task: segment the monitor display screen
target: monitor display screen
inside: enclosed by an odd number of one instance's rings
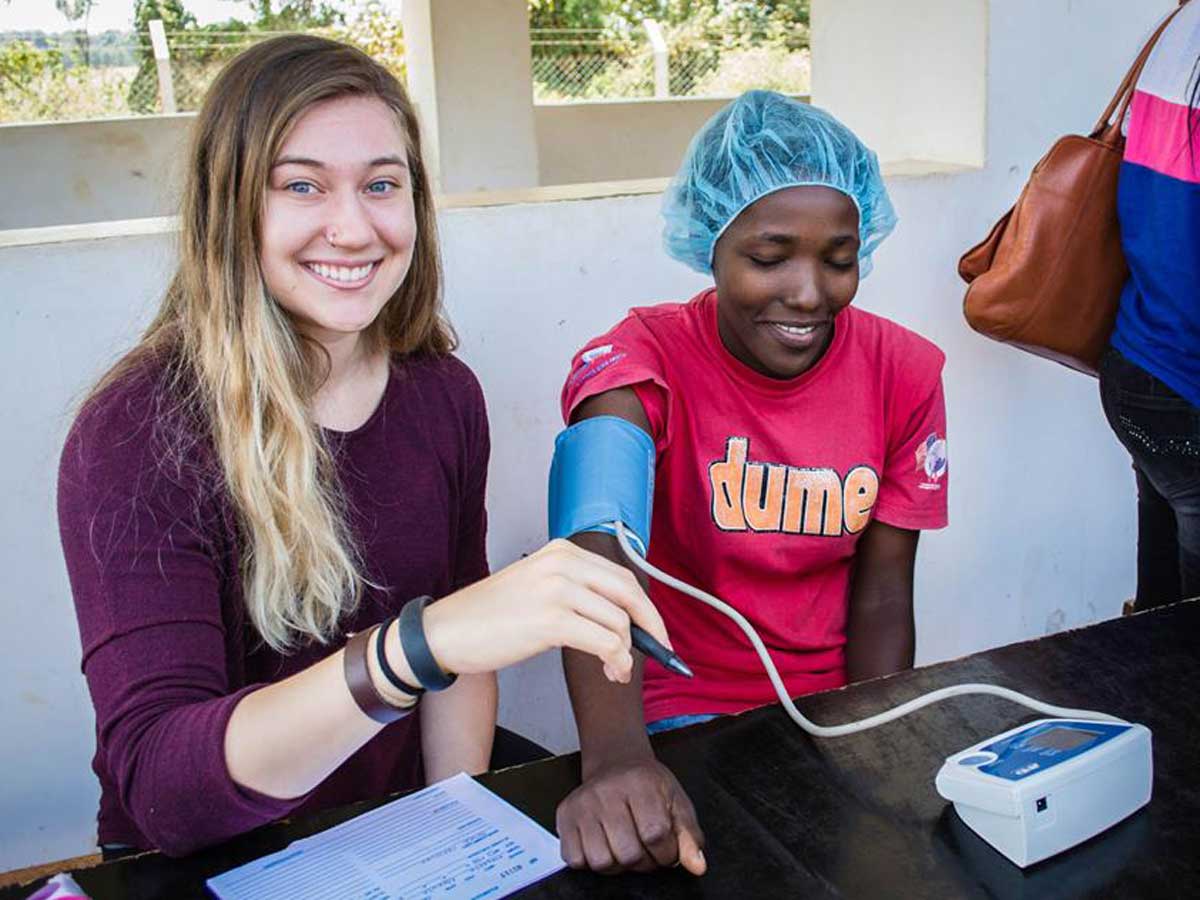
[[[1055,727],[1034,736],[1026,741],[1026,747],[1038,749],[1050,749],[1062,751],[1074,749],[1098,737],[1100,733],[1075,728]]]

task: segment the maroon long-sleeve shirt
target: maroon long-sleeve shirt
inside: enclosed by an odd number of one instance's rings
[[[285,656],[264,645],[249,622],[242,591],[239,531],[228,497],[222,492],[210,443],[182,420],[158,366],[147,365],[93,399],[79,415],[67,440],[60,466],[58,496],[60,531],[82,639],[82,664],[96,712],[97,747],[93,767],[100,780],[99,841],[184,854],[286,815],[374,797],[422,783],[418,714],[389,725],[305,797],[279,801],[240,787],[230,779],[224,759],[224,733],[233,708],[246,693],[296,673],[341,647],[309,643]],[[354,432],[327,434],[347,503],[350,524],[371,586],[342,630],[349,633],[379,621],[416,595],[439,597],[486,574],[484,496],[489,447],[486,412],[480,388],[469,368],[453,357],[395,360],[382,401],[368,421]]]

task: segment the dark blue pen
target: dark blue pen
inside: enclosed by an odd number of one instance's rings
[[[681,658],[658,641],[642,628],[636,625],[631,625],[631,631],[632,645],[643,653],[652,658],[669,670],[685,677],[692,678],[694,673]]]

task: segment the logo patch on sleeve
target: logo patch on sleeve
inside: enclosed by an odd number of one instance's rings
[[[918,447],[915,452],[916,471],[924,475],[926,480],[917,486],[922,490],[941,490],[940,482],[946,473],[948,468],[947,440],[933,431]]]
[[[613,350],[613,344],[605,344],[590,349],[583,352],[580,357],[582,362],[589,365],[594,360],[610,354]]]
[[[605,344],[588,349],[580,354],[579,362],[569,377],[568,386],[574,388],[584,383],[618,362],[627,355],[624,351],[614,351],[614,346],[610,344]]]

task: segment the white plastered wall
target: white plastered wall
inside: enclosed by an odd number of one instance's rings
[[[856,302],[926,334],[945,349],[951,464],[951,528],[922,537],[917,574],[918,662],[928,662],[1113,616],[1132,592],[1134,576],[1134,493],[1128,461],[1103,422],[1094,381],[975,336],[961,321],[956,259],[1012,201],[1039,156],[1062,131],[1087,129],[1153,21],[1171,2],[1128,4],[1118,0],[992,0],[989,19],[988,155],[984,170],[888,178],[901,226],[880,249]],[[0,570],[6,573],[0,601],[0,720],[7,724],[0,762],[0,870],[90,851],[98,790],[88,768],[93,745],[91,708],[78,670],[79,646],[54,520],[54,472],[72,400],[135,335],[165,284],[173,238],[169,234],[29,245],[0,234],[0,413],[7,435],[0,451]],[[657,195],[446,211],[441,216],[449,309],[463,339],[462,354],[481,377],[490,407],[494,449],[490,494],[492,564],[504,565],[544,540],[544,492],[552,439],[559,428],[556,395],[573,349],[636,304],[686,297],[704,283],[657,251]],[[575,741],[555,658],[548,656],[502,674],[502,720],[559,751]]]
[[[552,185],[672,176],[678,167],[690,138],[702,124],[728,102],[729,98],[692,98],[671,100],[606,101],[539,105],[535,107],[535,123],[539,153],[539,182],[543,185]]]
[[[833,111],[886,161],[918,159],[977,165],[984,162],[984,125],[987,90],[986,77],[988,0],[906,0],[900,4],[875,0],[814,0],[811,11],[812,101]],[[1014,6],[1014,10],[997,10],[1002,18],[1016,11],[1014,0],[995,0],[993,6]]]
[[[184,155],[192,114],[181,114],[88,121],[0,126],[0,230],[163,215],[177,204],[179,183],[178,160]]]
[[[32,125],[0,125],[0,230],[39,227],[166,215],[174,211],[181,182],[178,170],[195,114],[174,115]],[[536,169],[520,187],[663,177],[672,174],[692,133],[727,100],[705,98],[533,105],[532,133],[536,141]],[[450,177],[449,184],[467,191],[480,184],[499,189],[504,179],[493,179],[487,167],[500,164],[495,156],[463,162],[472,168],[461,177]],[[426,124],[422,136],[428,159],[440,145],[440,131]],[[421,108],[423,122],[431,121]]]

